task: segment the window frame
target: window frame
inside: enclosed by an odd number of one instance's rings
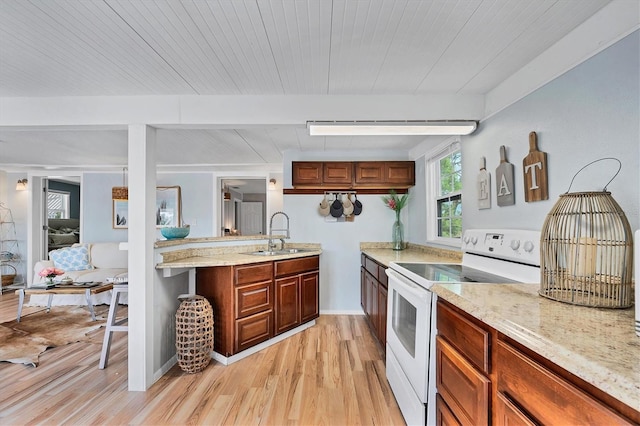
[[[459,248],[461,245],[461,237],[457,238],[443,237],[438,234],[439,227],[438,218],[438,201],[445,199],[459,196],[461,204],[463,204],[463,187],[458,191],[454,191],[444,196],[440,194],[440,160],[457,152],[462,155],[462,151],[460,145],[460,141],[458,137],[453,137],[448,139],[431,152],[431,155],[425,155],[425,162],[426,193],[427,207],[426,222],[427,230],[427,242]],[[462,221],[463,214],[460,217]]]
[[[47,192],[47,219],[66,219],[70,218],[70,197],[71,193],[67,191],[56,190],[48,189]],[[49,198],[50,194],[54,194],[58,195],[62,197],[62,201],[63,207],[62,209],[50,209],[49,202]],[[62,217],[51,217],[50,215],[52,211],[55,212],[63,212]]]

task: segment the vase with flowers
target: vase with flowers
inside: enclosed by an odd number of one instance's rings
[[[404,194],[400,196],[392,189],[389,194],[390,195],[383,196],[382,199],[386,206],[395,211],[396,215],[396,219],[392,228],[392,248],[395,250],[404,250],[404,232],[403,225],[400,219],[401,210],[405,207],[408,201],[408,194]]]
[[[47,267],[42,270],[37,274],[45,279],[45,283],[49,285],[53,285],[54,283],[53,279],[57,276],[64,274],[64,271],[60,269],[54,268],[56,267]]]

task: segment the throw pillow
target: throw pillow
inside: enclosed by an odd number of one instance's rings
[[[89,261],[89,251],[87,245],[81,245],[75,247],[58,249],[49,252],[49,258],[54,262],[54,266],[67,272],[70,271],[80,271],[94,268]]]

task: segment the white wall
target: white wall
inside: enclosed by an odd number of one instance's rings
[[[638,229],[640,200],[639,194],[640,120],[640,68],[639,63],[640,37],[638,30],[619,42],[482,123],[473,135],[462,138],[464,203],[463,225],[465,229],[486,227],[517,228],[540,230],[547,214],[562,193],[567,192],[572,177],[581,167],[594,160],[604,157],[616,157],[622,161],[622,171],[608,188],[626,213],[633,229]],[[547,152],[549,200],[525,204],[521,161],[528,153],[528,133],[536,130],[539,150]],[[495,169],[499,163],[499,145],[506,145],[508,159],[515,167],[516,205],[501,207],[496,206]],[[594,164],[578,175],[570,191],[601,190],[615,172],[618,164],[608,161]],[[492,180],[492,209],[477,210],[476,180],[480,156],[485,156]]]
[[[122,175],[117,173],[84,173],[83,178],[81,203],[83,208],[82,235],[83,241],[89,242],[106,241],[127,241],[128,229],[112,229],[112,212],[111,189],[115,186],[122,186]],[[189,237],[201,237],[214,235],[212,213],[214,187],[212,173],[160,173],[157,177],[157,186],[172,186],[177,185],[181,187],[183,221],[191,225]],[[159,231],[157,231],[157,239],[163,239]]]

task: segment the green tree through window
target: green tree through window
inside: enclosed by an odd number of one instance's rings
[[[439,193],[436,200],[437,213],[438,236],[446,238],[461,238],[462,232],[462,172],[461,153],[459,150],[440,158],[438,165]]]

